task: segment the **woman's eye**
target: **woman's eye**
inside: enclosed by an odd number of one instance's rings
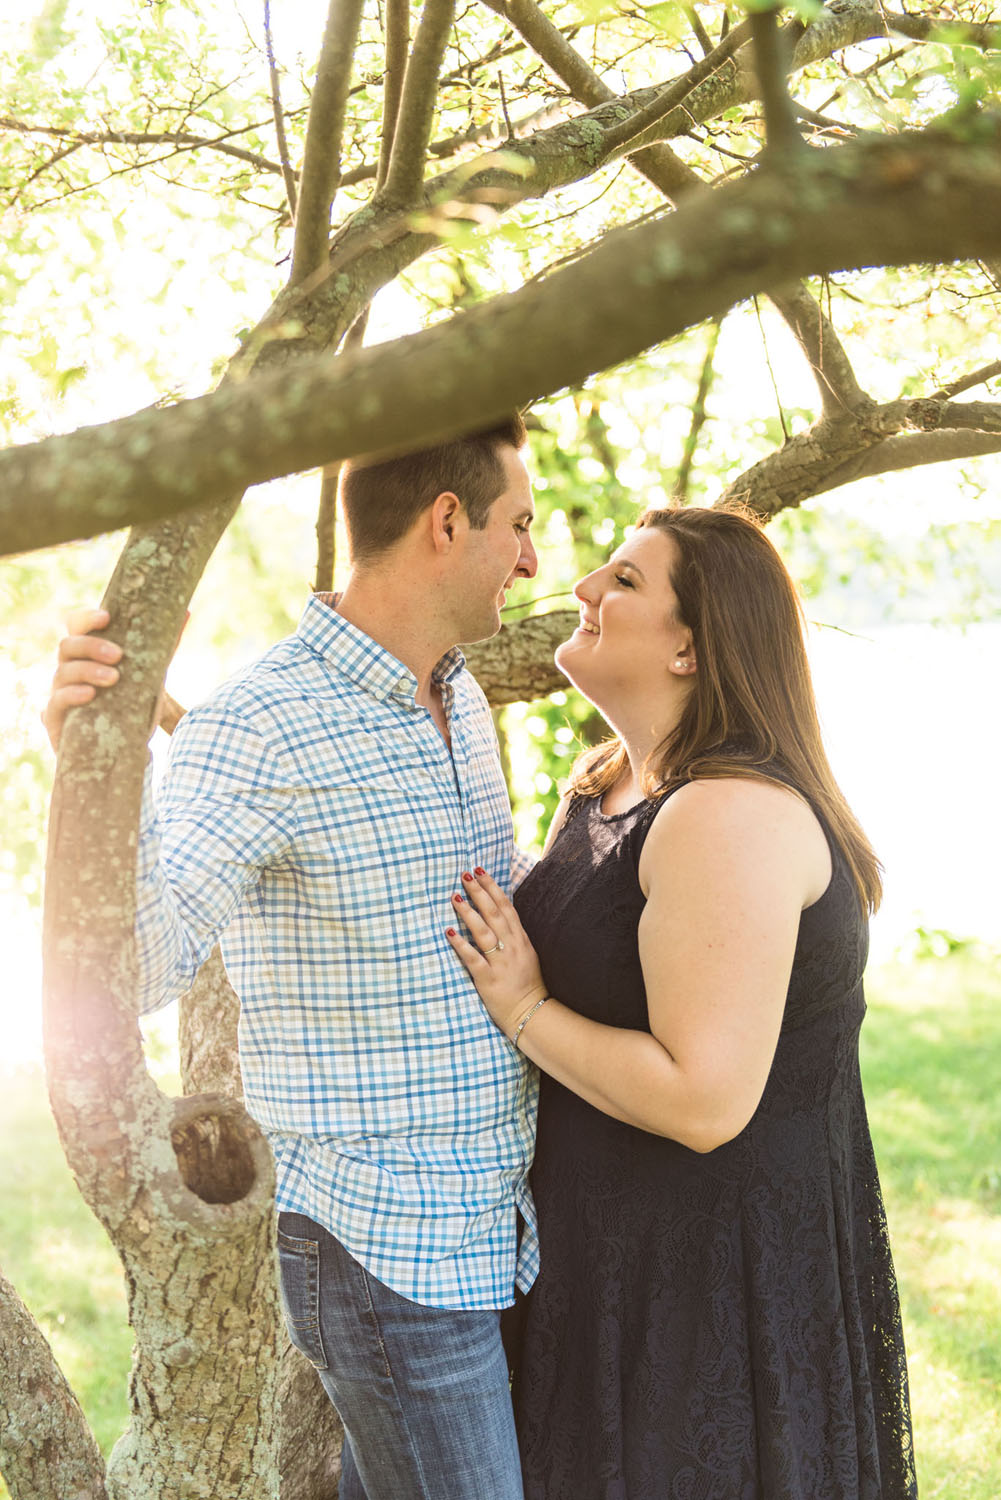
[[[630,588],[634,587],[632,580],[627,575],[619,574],[615,575],[615,581],[626,587]]]

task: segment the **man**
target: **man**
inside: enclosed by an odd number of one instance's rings
[[[488,431],[378,465],[346,465],[340,487],[353,564],[342,596],[310,598],[297,631],[187,714],[175,733],[156,813],[147,778],[136,871],[141,1005],[148,1010],[184,992],[221,932],[228,972],[241,1001],[240,1051],[247,1106],[269,1136],[277,1166],[279,1256],[289,1336],[316,1366],[346,1428],[342,1500],[517,1500],[523,1493],[497,1311],[534,1280],[538,1251],[526,1174],[532,1155],[536,1083],[530,1069],[489,1019],[445,937],[464,872],[481,865],[509,889],[516,850],[489,709],[455,645],[495,634],[508,587],[536,571],[524,425],[515,417]],[[97,613],[75,617],[76,634],[65,638],[45,721],[55,746],[67,711],[117,679],[118,650],[84,633],[109,622]]]

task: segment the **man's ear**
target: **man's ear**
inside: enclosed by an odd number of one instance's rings
[[[452,548],[463,513],[462,503],[454,493],[445,491],[436,497],[429,511],[430,534],[433,548],[438,553],[444,553]]]

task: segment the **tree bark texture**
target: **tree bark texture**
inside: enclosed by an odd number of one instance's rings
[[[337,1500],[343,1429],[313,1366],[290,1342],[282,1320],[278,1332],[278,1362],[275,1387],[276,1405],[268,1419],[277,1422],[279,1500]],[[179,1030],[182,1087],[185,1094],[221,1093],[235,1099],[243,1098],[237,1039],[239,1000],[229,982],[218,946],[203,965],[191,989],[180,1001]],[[265,1267],[274,1265],[271,1244],[265,1247]]]
[[[129,1288],[129,1317],[137,1337],[130,1386],[131,1424],[109,1459],[109,1500],[176,1494],[190,1500],[276,1495],[278,1488],[278,1448],[275,1432],[276,1372],[279,1326],[274,1267],[273,1168],[267,1146],[241,1107],[216,1096],[198,1096],[176,1102],[171,1136],[176,1162],[135,1192],[127,1229],[116,1236]],[[185,1204],[173,1178],[178,1166],[191,1204]]]
[[[325,256],[330,230],[331,205],[339,183],[341,141],[355,46],[362,13],[362,0],[330,0],[326,24],[310,107],[295,222],[295,233],[290,281],[294,285],[313,272]]]
[[[14,1500],[107,1500],[104,1461],[77,1400],[56,1362],[48,1342],[10,1283],[0,1271],[0,1472]]]
[[[515,702],[528,701],[567,687],[567,680],[553,662],[553,654],[557,646],[568,638],[579,621],[579,611],[566,609],[531,617],[502,627],[501,631],[489,640],[463,647],[467,662],[492,707],[501,707]]]
[[[945,438],[949,442],[938,458],[968,456],[1001,448],[1001,406],[991,403],[956,403],[932,398],[897,401],[880,405],[861,392],[850,410],[823,417],[805,432],[791,437],[785,445],[733,480],[719,497],[717,506],[740,501],[765,520],[809,497],[861,477],[905,466],[894,462],[891,448],[888,462],[880,463],[880,452],[894,442],[905,442],[900,433],[913,433],[915,441],[926,446],[910,450],[914,458],[923,453],[922,462],[936,461],[932,438]],[[983,448],[968,447],[964,438],[989,444]]]
[[[387,201],[409,205],[415,203],[419,196],[435,111],[440,70],[455,11],[454,0],[424,0],[420,21],[406,68],[394,123],[393,140],[389,155],[384,190]]]
[[[316,1371],[307,1359],[286,1340],[279,1362],[277,1396],[280,1425],[280,1500],[337,1500],[340,1475],[343,1429]]]
[[[239,1062],[237,1032],[240,1006],[239,1000],[228,979],[220,948],[216,947],[200,969],[192,987],[180,1000],[178,1023],[181,1080],[184,1094],[217,1093],[238,1101],[243,1099],[242,1080]]]

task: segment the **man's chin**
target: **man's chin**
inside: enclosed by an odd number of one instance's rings
[[[474,645],[490,639],[499,633],[502,623],[498,609],[491,623],[486,618],[475,624],[470,625],[468,633],[463,636],[461,645]]]

